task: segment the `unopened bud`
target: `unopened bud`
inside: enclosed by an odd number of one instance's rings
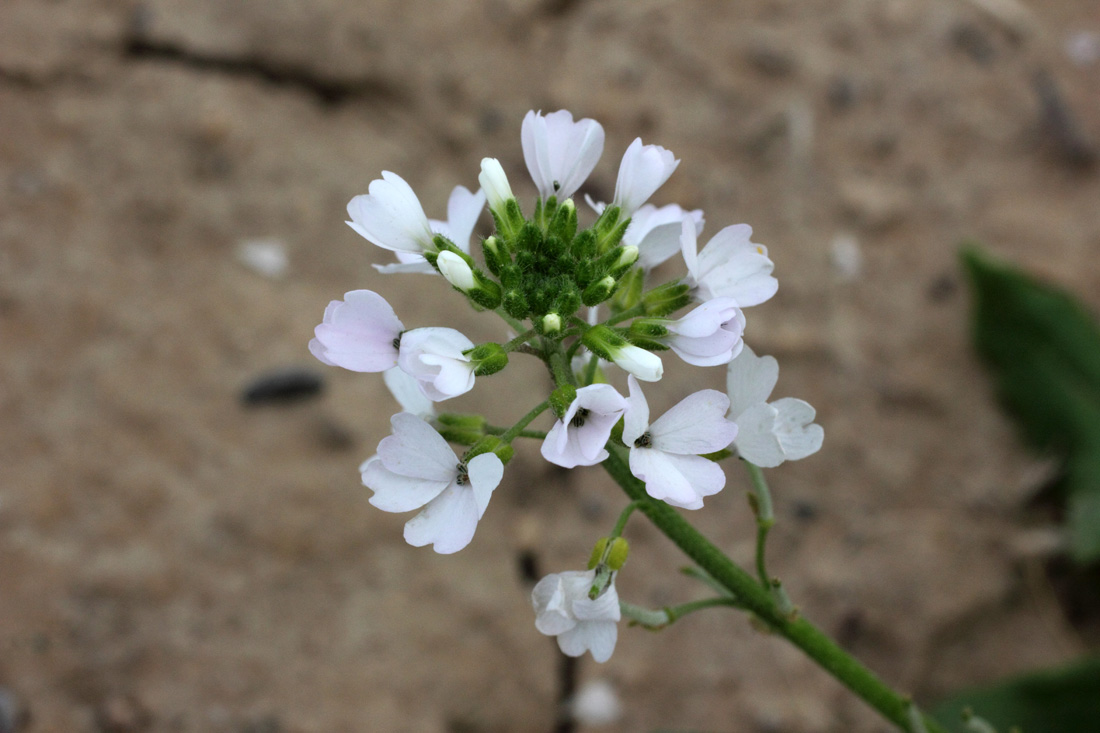
[[[600,304],[609,298],[617,286],[617,282],[614,277],[608,275],[594,282],[584,289],[581,295],[583,304],[590,307]]]
[[[616,571],[620,570],[625,563],[629,553],[629,544],[623,537],[616,537],[611,542],[610,547],[607,552],[607,556],[606,563],[611,570]]]
[[[481,172],[478,180],[486,195],[489,208],[499,216],[504,215],[508,200],[515,199],[506,175],[498,160],[494,158],[484,158],[481,162]]]
[[[617,261],[612,267],[611,274],[617,277],[623,274],[637,262],[639,254],[639,248],[633,245],[627,245],[619,249],[619,256]]]
[[[490,272],[495,276],[500,277],[504,266],[510,263],[510,259],[500,239],[495,236],[491,236],[482,241],[482,250],[486,265]]]
[[[541,327],[541,333],[545,335],[554,335],[560,332],[562,327],[561,317],[556,313],[550,313],[543,316],[540,323]]]
[[[660,286],[644,294],[641,299],[645,306],[646,315],[660,317],[664,317],[686,306],[691,302],[690,289],[688,285],[678,282],[671,282]]]
[[[552,392],[549,398],[549,403],[556,417],[561,420],[567,411],[571,404],[575,401],[577,394],[576,388],[568,384],[563,384]]]
[[[463,292],[467,292],[474,288],[476,283],[472,269],[462,258],[450,251],[444,251],[439,254],[435,264],[445,279],[455,287]]]

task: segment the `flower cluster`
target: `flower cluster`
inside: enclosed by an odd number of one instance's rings
[[[355,371],[381,373],[404,411],[392,417],[392,433],[359,469],[374,506],[389,512],[420,511],[405,524],[405,540],[451,554],[470,543],[519,437],[542,438],[541,455],[549,462],[567,468],[600,464],[616,451],[652,499],[694,511],[726,485],[719,459],[733,452],[765,468],[812,454],[820,447],[823,433],[809,404],[792,398],[767,402],[779,372],[772,357],[758,357],[744,345],[745,309],[767,301],[778,289],[766,248],[751,241],[752,229],[743,224],[722,228],[699,250],[697,242],[704,228],[703,212],[647,203],[680,164],[669,150],[634,139],[622,157],[611,203],[588,200],[595,222],[582,230],[573,197],[597,165],[604,147],[604,130],[597,122],[560,111],[545,115],[531,111],[522,122],[523,157],[538,193],[530,218],[525,215],[498,160],[483,159],[476,194],[459,185],[449,197],[446,221],[428,219],[414,191],[401,177],[388,171],[348,204],[349,226],[371,243],[396,253],[397,263],[375,267],[382,273],[438,273],[477,309],[496,312],[516,335],[503,343],[475,343],[451,327],[406,328],[381,294],[355,289],[328,306],[309,349],[321,362]],[[598,662],[611,657],[621,608],[613,582],[625,559],[625,542],[615,533],[604,539],[587,570],[550,575],[537,584],[532,595],[539,631],[556,637],[563,652],[576,657],[588,650]],[[532,354],[546,363],[552,382],[544,401],[508,428],[492,426],[479,416],[438,412],[435,404],[472,390],[476,379],[501,371],[514,353]],[[661,380],[667,351],[696,367],[727,365],[727,393],[706,389],[690,394],[654,421],[640,383]],[[684,275],[654,286],[652,270],[681,253]],[[486,203],[496,230],[480,239],[480,263],[471,254],[471,240]],[[546,433],[526,429],[547,408],[556,419]],[[626,372],[626,394],[615,387],[611,364]],[[464,446],[461,457],[450,446]]]

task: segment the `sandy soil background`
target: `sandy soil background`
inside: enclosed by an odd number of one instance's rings
[[[1100,184],[1087,147],[1100,139],[1100,64],[1082,33],[1100,34],[1100,9],[1090,0],[1053,0],[1024,7],[1008,0],[750,0],[738,3],[622,0],[369,0],[5,0],[0,5],[0,626],[0,712],[20,731],[549,731],[556,711],[558,653],[536,630],[516,557],[534,547],[543,572],[580,567],[624,501],[597,470],[551,471],[531,444],[518,452],[470,548],[449,558],[403,544],[402,517],[373,510],[355,469],[386,433],[394,405],[379,378],[320,367],[304,348],[328,301],[358,287],[382,291],[409,325],[452,325],[481,340],[502,335],[425,276],[381,278],[369,265],[389,258],[344,226],[344,204],[386,169],[411,182],[432,216],[441,216],[452,185],[475,186],[480,157],[499,156],[519,193],[530,195],[518,135],[526,110],[567,108],[606,127],[606,155],[585,190],[608,199],[621,153],[636,134],[672,149],[684,162],[655,200],[705,209],[709,231],[744,220],[770,249],[781,285],[776,299],[749,312],[748,343],[781,361],[780,393],[810,400],[827,432],[821,454],[770,473],[779,517],[770,560],[800,607],[888,680],[925,702],[967,685],[1081,655],[1088,639],[1068,621],[1042,568],[1058,538],[1021,508],[1050,471],[1021,449],[966,341],[967,297],[955,258],[959,241],[972,237],[1100,306]],[[781,641],[761,636],[740,616],[713,610],[658,634],[624,628],[610,663],[581,663],[580,681],[608,680],[626,708],[615,729],[821,733],[887,731],[863,705]],[[671,545],[639,520],[627,530],[634,549],[618,587],[625,598],[652,606],[698,597]],[[752,559],[752,521],[744,499],[747,480],[731,465],[729,487],[691,518],[741,562]],[[240,391],[263,373],[283,367],[319,368],[327,385],[322,398],[292,406],[242,407]],[[539,397],[519,398],[545,377],[524,364],[456,401],[456,407],[514,419]],[[290,257],[286,276],[272,280],[240,264],[239,245],[257,237],[282,241]],[[675,368],[650,399],[658,412],[692,388],[722,385],[722,370]]]

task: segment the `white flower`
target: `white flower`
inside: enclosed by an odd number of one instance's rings
[[[477,284],[472,270],[465,260],[453,252],[449,251],[443,251],[438,255],[437,264],[440,272],[449,283],[465,293]]]
[[[660,358],[656,354],[631,344],[627,344],[609,351],[613,362],[625,371],[643,381],[652,382],[659,381],[663,375],[663,365]]]
[[[648,404],[636,380],[632,376],[628,378],[630,394],[624,423],[623,440],[630,448],[629,463],[632,474],[645,483],[647,493],[654,498],[685,509],[698,509],[703,507],[703,497],[715,494],[725,486],[725,475],[718,464],[698,455],[718,451],[729,445],[737,435],[738,426],[723,417],[729,405],[729,398],[715,390],[702,390],[687,397],[650,425]]]
[[[351,221],[347,222],[354,230],[369,241],[385,249],[419,254],[432,247],[433,234],[427,218],[417,197],[411,188],[400,176],[388,171],[383,171],[383,178],[372,181],[369,186],[369,194],[356,196],[349,203],[347,208]]]
[[[774,265],[768,257],[766,247],[750,242],[752,228],[745,224],[733,225],[720,230],[706,245],[701,252],[697,252],[697,231],[693,221],[685,216],[681,228],[681,248],[688,271],[687,283],[694,287],[696,299],[704,301],[719,297],[732,297],[741,308],[763,303],[775,294],[778,284],[772,273]]]
[[[448,201],[446,221],[429,219],[429,225],[432,232],[443,235],[464,252],[469,253],[471,236],[486,202],[486,197],[482,189],[473,194],[465,187],[460,185],[453,189]],[[372,266],[383,274],[399,273],[416,273],[433,274],[437,271],[427,261],[422,254],[402,251],[396,251],[398,263]]]
[[[315,337],[309,343],[309,350],[323,363],[360,372],[380,372],[394,367],[398,361],[398,342],[404,327],[384,298],[373,291],[357,290],[346,293],[343,301],[333,301],[326,307],[322,323],[315,328]]]
[[[640,138],[636,138],[627,149],[620,164],[613,204],[621,208],[621,218],[631,217],[671,175],[679,163],[671,151],[656,145],[643,145]]]
[[[626,409],[626,400],[609,384],[594,384],[577,389],[576,396],[561,419],[557,421],[548,433],[541,447],[542,456],[550,462],[566,468],[595,465],[609,457],[605,447],[613,427]]]
[[[455,329],[436,327],[414,329],[402,333],[398,358],[398,366],[417,380],[425,396],[434,401],[442,401],[468,392],[473,387],[475,366],[463,352],[474,348],[474,343]]]
[[[659,208],[651,204],[646,204],[635,211],[622,240],[623,245],[635,245],[639,251],[638,263],[643,269],[649,270],[666,261],[681,249],[680,240],[682,221],[685,217],[690,217],[694,223],[697,235],[702,232],[704,224],[703,211],[699,209],[688,212],[674,203]]]
[[[529,110],[523,121],[521,136],[525,162],[543,200],[555,195],[560,201],[569,198],[583,184],[594,168],[602,153],[604,142],[604,131],[599,123],[588,118],[575,122],[570,112],[563,110],[544,115]]]
[[[435,414],[434,403],[422,391],[417,380],[397,366],[383,372],[384,383],[404,412],[410,413],[426,420],[433,418]]]
[[[622,618],[613,575],[607,588],[593,601],[587,596],[595,578],[595,570],[584,571],[571,571],[545,576],[532,590],[532,602],[536,615],[536,628],[546,636],[555,636],[562,653],[576,658],[590,651],[595,662],[606,662],[612,655],[617,639],[617,623]]]
[[[743,348],[742,337],[745,325],[745,317],[733,298],[715,298],[699,305],[681,319],[664,324],[671,334],[661,339],[687,363],[699,366],[712,366],[729,363]]]
[[[816,414],[814,408],[805,401],[792,398],[783,398],[770,403],[766,403],[778,379],[778,362],[771,356],[758,357],[747,345],[738,357],[731,361],[727,371],[727,392],[730,399],[729,418],[735,422],[739,429],[734,445],[745,460],[762,467],[775,467],[787,460],[799,460],[820,450],[825,432],[821,426],[813,423]]]
[[[380,442],[377,454],[361,466],[363,484],[375,492],[369,502],[386,512],[407,512],[423,507],[423,511],[406,523],[403,537],[413,546],[433,545],[436,552],[442,554],[454,553],[468,545],[493,493],[503,476],[503,463],[494,453],[480,454],[463,465],[445,440],[422,419],[408,413],[399,413],[391,418],[392,434]]]
[[[481,172],[479,176],[479,182],[487,197],[489,208],[500,215],[504,212],[507,201],[514,198],[506,175],[498,160],[494,158],[484,158],[481,162]]]
[[[606,726],[617,722],[622,716],[622,705],[613,685],[607,680],[597,679],[586,682],[570,701],[571,712],[574,719],[583,726]]]

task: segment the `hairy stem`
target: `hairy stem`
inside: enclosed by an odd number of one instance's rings
[[[628,496],[659,530],[711,577],[734,596],[740,606],[754,615],[775,633],[786,638],[883,716],[904,731],[915,733],[909,719],[911,703],[908,698],[893,690],[862,664],[847,653],[819,629],[802,617],[783,612],[767,589],[763,588],[752,575],[740,568],[666,503],[649,498],[642,483],[631,474],[625,456],[625,448],[609,446],[609,457],[602,465]],[[930,717],[922,716],[927,733],[948,733],[945,729]]]

